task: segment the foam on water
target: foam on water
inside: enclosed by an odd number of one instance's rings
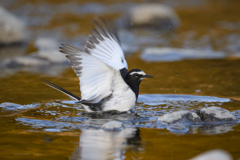
[[[1,107],[6,110],[18,110],[29,109],[38,107],[40,104],[41,103],[36,103],[32,104],[22,105],[14,103],[8,102],[3,102],[5,103],[1,103],[0,106]]]

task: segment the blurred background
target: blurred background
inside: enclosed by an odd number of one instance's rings
[[[239,9],[240,3],[238,0],[220,0],[216,1],[206,0],[184,0],[180,1],[176,0],[149,1],[145,0],[119,1],[110,1],[106,0],[100,1],[64,1],[60,0],[56,1],[38,0],[33,1],[23,0],[1,0],[0,19],[1,24],[0,29],[0,53],[1,81],[5,84],[1,90],[1,94],[0,101],[10,100],[16,102],[21,99],[22,103],[32,102],[23,97],[8,99],[14,96],[6,90],[13,87],[17,96],[29,95],[19,88],[28,88],[28,84],[34,84],[29,89],[29,93],[37,92],[46,99],[45,88],[38,89],[41,85],[37,77],[51,77],[68,87],[78,94],[79,91],[78,80],[70,68],[68,63],[64,56],[57,51],[61,43],[71,43],[83,49],[86,41],[93,27],[93,20],[97,20],[101,17],[109,19],[118,27],[118,33],[121,43],[129,64],[129,68],[140,68],[156,77],[154,81],[155,87],[148,87],[148,83],[143,83],[141,93],[166,93],[203,94],[219,96],[238,97],[240,94],[239,81],[240,33]],[[64,96],[53,91],[49,91],[53,94],[50,99]],[[63,82],[58,79],[70,79]],[[27,85],[21,87],[18,85],[24,85],[25,81]]]
[[[223,103],[223,107],[231,111],[239,110],[240,88],[240,0],[234,0],[126,0],[67,0],[0,0],[0,103],[9,102],[20,104],[48,103],[68,99],[65,95],[41,84],[41,78],[46,79],[79,96],[79,81],[67,60],[58,50],[62,43],[70,43],[83,49],[89,35],[94,27],[93,20],[97,20],[101,17],[108,19],[118,28],[117,32],[128,63],[129,69],[138,68],[155,77],[150,80],[143,81],[140,87],[140,94],[181,94],[211,96],[231,99],[231,103]],[[230,152],[235,159],[240,157],[237,145],[240,141],[230,137],[239,137],[239,128],[235,127],[234,131],[216,136],[207,136],[200,134],[188,136],[184,135],[180,141],[178,135],[170,134],[166,130],[160,131],[155,129],[149,130],[141,127],[141,137],[152,144],[146,144],[145,151],[141,152],[142,156],[151,159],[161,156],[165,159],[181,157],[183,159],[190,158],[208,149],[217,148],[222,148]],[[33,136],[33,132],[27,132],[33,128],[19,125],[14,119],[19,117],[37,117],[42,120],[53,120],[53,115],[41,114],[34,110],[24,113],[19,113],[13,117],[2,119],[13,112],[4,111],[0,108],[0,114],[2,129],[3,135],[12,135],[4,137],[8,139],[2,143],[14,145],[16,141],[20,146],[24,146],[31,151],[30,159],[43,156],[55,158],[63,156],[68,157],[72,153],[80,131],[74,132],[62,132],[58,134],[47,134],[39,132]],[[20,149],[2,146],[5,151],[4,158],[15,158],[7,155],[14,151],[16,151],[18,158],[23,158]],[[46,150],[41,148],[35,152],[30,149],[40,147],[35,143],[30,145],[25,143],[25,139],[30,139],[50,148],[49,153],[43,154]],[[71,115],[70,111],[78,112],[73,108],[62,108],[58,111],[67,115]],[[131,159],[140,153],[131,150],[127,159]],[[22,140],[14,139],[16,132],[22,133]],[[47,109],[49,105],[43,104],[39,110]],[[57,143],[47,143],[55,138]],[[187,109],[199,108],[198,104]],[[59,105],[51,104],[51,108]],[[161,145],[161,152],[157,149]],[[52,152],[58,156],[53,157]],[[121,143],[128,143],[123,140]],[[144,112],[144,108],[139,111]],[[58,139],[59,135],[63,139]],[[139,150],[142,148],[137,145]],[[44,137],[43,143],[41,137]]]

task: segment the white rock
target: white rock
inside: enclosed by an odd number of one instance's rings
[[[43,60],[36,57],[31,57],[28,56],[24,57],[17,57],[12,60],[15,61],[17,64],[27,66],[38,66],[45,65],[49,65],[49,62],[47,60]]]
[[[212,106],[214,107],[203,108],[200,110],[200,114],[202,115],[206,122],[207,121],[233,121],[237,121],[237,117],[234,115],[229,111],[225,109],[218,107]]]
[[[45,50],[54,49],[58,48],[59,45],[57,41],[50,38],[38,38],[37,40],[36,38],[35,45],[39,50]]]
[[[173,48],[161,47],[163,48],[157,47],[153,47],[155,48],[147,48],[142,52],[141,56],[140,56],[142,60],[149,61],[179,61],[185,59],[217,59],[226,57],[226,54],[222,52],[215,51],[209,50],[189,49]]]
[[[232,159],[231,155],[227,152],[223,150],[219,149],[214,149],[216,150],[212,150],[202,153],[195,157],[189,160],[232,160]]]
[[[32,54],[38,57],[43,58],[48,60],[52,63],[60,63],[67,62],[67,59],[64,54],[60,53],[59,50],[59,43],[56,41],[52,39],[48,38],[38,38],[35,42],[35,46],[40,50],[37,52]]]
[[[48,50],[42,51],[38,51],[37,56],[38,57],[40,57],[48,60],[52,63],[60,63],[67,62],[67,59],[64,54],[60,53],[59,50],[60,49],[57,49],[53,50]]]
[[[148,4],[144,4],[138,5],[132,8],[131,7],[130,14],[130,20],[129,18],[130,24],[131,22],[133,26],[153,26],[159,28],[169,29],[176,28],[181,24],[177,15],[170,7],[156,3],[149,4],[148,2]]]
[[[200,122],[201,120],[199,116],[194,112],[186,111],[175,111],[177,112],[168,113],[170,114],[165,114],[162,116],[158,118],[158,122],[159,121],[170,124],[174,123],[181,120],[188,122],[186,121],[195,122]]]
[[[122,122],[114,121],[110,121],[112,122],[108,122],[104,124],[103,124],[101,128],[105,130],[118,130],[123,129],[123,123]]]
[[[0,6],[0,43],[5,44],[7,44],[17,42],[25,42],[27,37],[26,36],[26,29],[24,23],[16,17]]]

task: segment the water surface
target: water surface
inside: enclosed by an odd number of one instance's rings
[[[239,1],[235,0],[213,2],[209,0],[181,1],[170,0],[161,2],[174,8],[181,20],[181,27],[174,31],[165,32],[157,30],[131,30],[127,32],[133,39],[137,52],[126,56],[130,68],[140,68],[148,74],[153,75],[153,79],[144,80],[141,84],[139,101],[136,105],[134,113],[99,117],[92,117],[85,115],[84,109],[69,99],[65,95],[42,84],[40,78],[46,79],[80,96],[79,87],[79,81],[72,69],[67,65],[5,69],[0,69],[0,103],[7,102],[16,103],[25,106],[8,109],[0,107],[0,159],[85,159],[89,158],[108,159],[187,159],[208,150],[218,148],[226,150],[236,159],[240,158],[240,127],[238,123],[232,124],[222,124],[210,126],[195,126],[184,132],[175,132],[169,128],[154,128],[154,121],[161,115],[181,110],[194,110],[214,106],[225,108],[239,117],[240,105],[240,60],[232,55],[240,53],[239,28]],[[37,49],[34,45],[35,40],[40,37],[51,37],[59,43],[70,42],[79,46],[83,46],[92,27],[92,19],[100,16],[107,16],[114,19],[122,16],[124,11],[143,1],[80,1],[35,1],[21,0],[19,1],[2,1],[1,5],[25,21],[29,28],[29,37],[30,42],[23,54],[29,54]],[[222,52],[227,55],[227,58],[217,59],[204,59],[161,62],[147,62],[140,59],[141,50],[150,46],[192,49]],[[101,126],[112,121],[118,121],[123,123],[123,128],[113,131],[106,131]]]

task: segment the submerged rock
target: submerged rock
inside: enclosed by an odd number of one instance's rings
[[[172,132],[179,132],[184,133],[191,129],[198,128],[200,128],[204,134],[213,134],[224,133],[230,130],[238,121],[237,117],[227,110],[219,107],[209,107],[207,108],[202,108],[201,110],[185,111],[178,111],[167,114],[165,114],[157,119],[154,124],[155,128],[166,128]]]
[[[26,29],[25,25],[20,19],[16,17],[0,6],[0,44],[6,45],[26,42],[27,39],[26,34]]]
[[[176,112],[171,113],[167,114],[166,114],[158,118],[159,121],[170,124],[172,123],[181,122],[179,121],[184,122],[201,122],[201,120],[199,116],[194,112],[188,111],[178,111]]]
[[[142,4],[131,8],[129,12],[128,19],[128,23],[131,24],[131,27],[154,27],[154,28],[167,30],[172,29],[179,27],[180,23],[179,19],[176,13],[170,7],[156,3],[148,4],[150,3],[146,4]]]
[[[180,133],[184,133],[188,131],[189,130],[188,125],[195,122],[201,122],[201,120],[199,116],[194,112],[186,111],[176,111],[178,112],[168,113],[170,114],[165,114],[157,119],[154,124],[154,127],[157,128],[166,128],[171,131],[177,133],[182,132]]]
[[[190,49],[167,48],[165,47],[161,48],[159,47],[155,47],[153,48],[147,48],[142,52],[141,56],[140,56],[142,60],[149,61],[157,62],[158,61],[178,61],[186,59],[217,59],[226,57],[226,54],[222,53],[224,52],[220,52],[209,50]]]
[[[219,149],[215,149],[213,150],[207,151],[200,154],[195,157],[190,159],[191,160],[232,160],[232,156],[227,152],[223,150]]]
[[[229,111],[225,109],[218,107],[212,106],[214,107],[202,108],[202,109],[198,111],[198,113],[201,117],[204,122],[222,122],[233,121],[237,121],[237,117],[234,115]]]

